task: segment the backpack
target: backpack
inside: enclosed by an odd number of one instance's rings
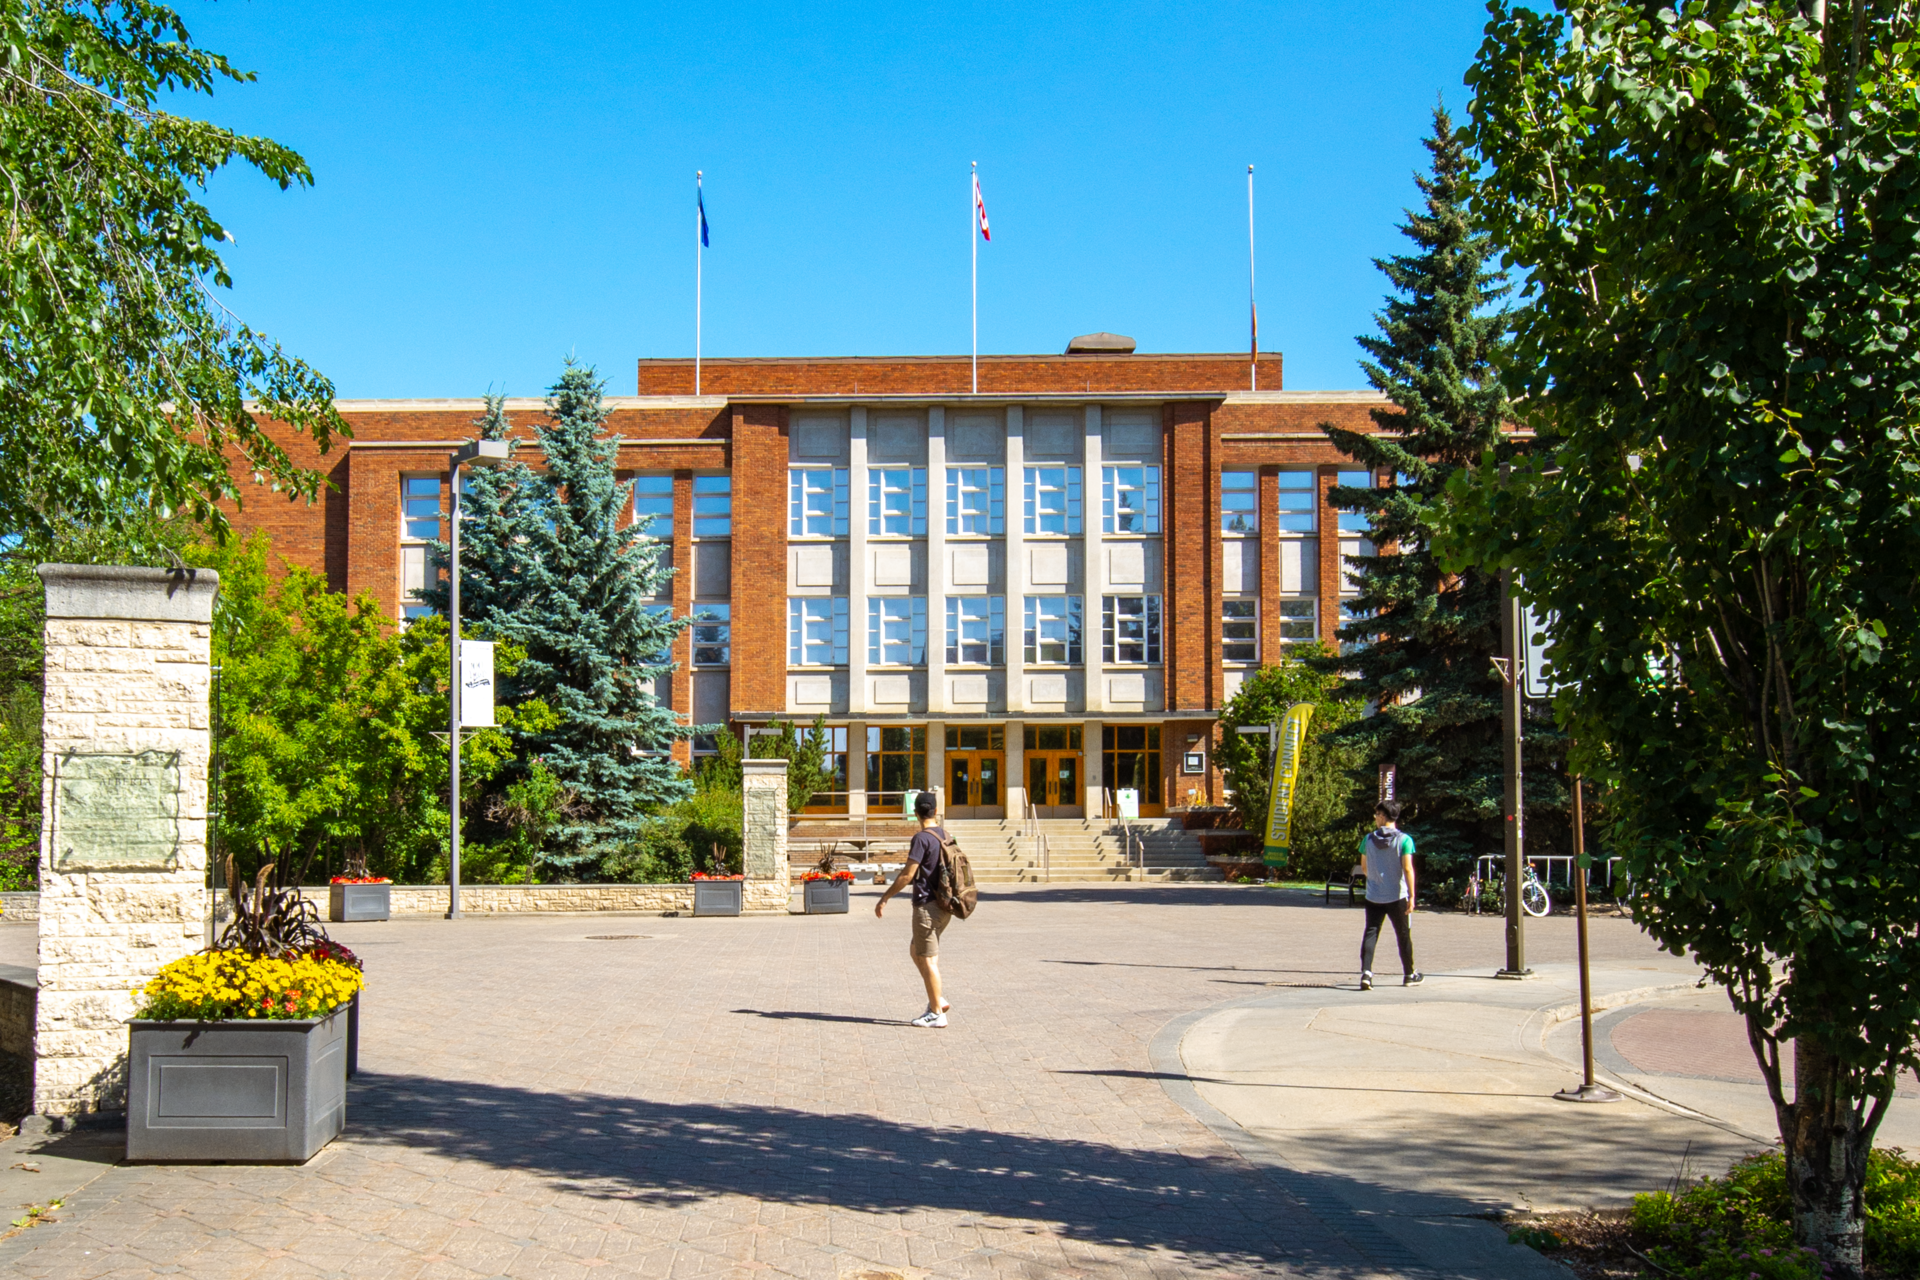
[[[977,887],[967,858],[958,845],[942,828],[935,833],[941,844],[941,859],[932,890],[933,901],[957,918],[966,919],[974,912],[978,902]]]

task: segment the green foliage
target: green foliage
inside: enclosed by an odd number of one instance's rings
[[[41,790],[42,783],[41,692],[31,684],[20,683],[0,693],[0,891],[28,890],[37,886]]]
[[[1735,1163],[1724,1178],[1707,1178],[1677,1189],[1635,1196],[1630,1228],[1657,1263],[1690,1280],[1747,1280],[1750,1275],[1787,1280],[1821,1277],[1823,1270],[1818,1255],[1794,1246],[1786,1158],[1781,1151],[1768,1151]],[[1865,1263],[1883,1275],[1912,1275],[1920,1270],[1920,1164],[1894,1149],[1875,1149],[1868,1158],[1865,1188]]]
[[[654,601],[673,570],[662,562],[662,545],[625,520],[631,505],[631,484],[615,482],[618,440],[604,437],[603,383],[591,371],[569,363],[548,396],[546,421],[536,425],[546,469],[537,473],[522,465],[476,470],[462,509],[462,619],[477,632],[520,647],[525,656],[515,672],[498,680],[507,702],[539,701],[557,713],[552,723],[517,730],[518,756],[502,774],[502,782],[522,778],[536,757],[577,800],[547,839],[539,862],[556,879],[592,880],[611,872],[606,860],[646,839],[647,815],[688,795],[688,780],[667,752],[675,740],[706,727],[687,728],[654,697],[655,680],[671,671],[670,646],[688,623]],[[509,425],[496,399],[480,425],[484,436],[503,437]],[[441,611],[449,606],[443,586],[426,597]],[[446,547],[435,553],[444,568]]]
[[[402,882],[422,882],[445,864],[447,749],[432,735],[446,725],[446,635],[443,621],[430,617],[398,633],[373,598],[330,593],[321,577],[296,565],[275,584],[267,572],[268,540],[258,534],[243,544],[189,552],[222,573],[212,649],[220,672],[216,690],[221,770],[216,838],[246,876],[267,860],[301,859],[318,850],[324,869],[352,864]],[[510,748],[506,728],[470,735],[463,746],[463,793],[468,796],[499,768]],[[497,710],[504,727],[551,722],[551,711],[536,701]],[[518,654],[506,645],[497,654],[502,670],[510,669]]]
[[[511,783],[488,801],[486,816],[501,835],[489,843],[462,843],[462,880],[468,883],[526,884],[541,882],[543,855],[551,832],[574,815],[578,797],[536,758],[523,778]]]
[[[1278,721],[1292,704],[1309,701],[1315,706],[1299,768],[1289,874],[1322,878],[1329,869],[1347,867],[1368,824],[1352,817],[1357,807],[1370,808],[1374,790],[1355,781],[1360,752],[1337,732],[1360,716],[1361,702],[1340,696],[1341,678],[1321,672],[1305,661],[1288,661],[1261,669],[1247,678],[1222,710],[1215,754],[1243,827],[1256,834],[1264,829],[1271,790],[1271,768],[1267,737],[1237,733],[1241,725],[1267,725]]]
[[[217,250],[227,234],[194,195],[236,158],[283,188],[312,181],[302,157],[278,144],[156,108],[174,95],[211,94],[217,83],[251,81],[219,55],[196,48],[177,13],[145,0],[37,0],[0,9],[0,168],[8,195],[0,248],[0,532],[46,534],[63,519],[108,530],[138,511],[181,511],[216,532],[227,526],[219,501],[239,498],[239,479],[251,474],[295,495],[315,496],[323,479],[296,466],[258,424],[269,417],[309,433],[323,449],[350,429],[333,409],[330,382],[230,315],[213,291],[232,284]]]
[[[797,731],[791,722],[773,719],[767,727],[776,732],[755,734],[749,741],[752,758],[788,760],[788,806],[791,813],[801,813],[817,792],[828,789],[835,778],[828,759],[830,738],[825,715],[819,715],[808,730]]]
[[[723,731],[714,736],[716,755],[704,759],[694,773],[692,793],[648,818],[638,839],[621,848],[607,860],[606,869],[609,879],[640,883],[668,883],[686,881],[694,871],[735,874],[741,871],[744,851],[740,744],[732,734]]]
[[[1353,792],[1352,822],[1369,825],[1379,765],[1393,764],[1406,827],[1416,831],[1425,882],[1440,887],[1465,880],[1477,856],[1502,849],[1504,758],[1500,684],[1490,660],[1501,653],[1499,576],[1472,566],[1450,574],[1438,564],[1430,546],[1448,480],[1490,452],[1511,454],[1500,432],[1511,411],[1496,369],[1506,354],[1507,314],[1493,308],[1509,290],[1491,263],[1493,245],[1467,214],[1474,165],[1443,107],[1434,109],[1430,175],[1414,178],[1424,201],[1401,228],[1414,251],[1376,262],[1394,288],[1377,317],[1379,334],[1360,337],[1367,379],[1392,405],[1371,412],[1379,433],[1365,434],[1322,423],[1334,444],[1372,474],[1396,477],[1391,487],[1334,487],[1329,504],[1366,517],[1375,554],[1346,559],[1358,595],[1347,603],[1358,617],[1340,628],[1341,652],[1317,659],[1320,671],[1347,676],[1342,696],[1376,707],[1377,714],[1352,718],[1339,733],[1364,776]],[[1542,715],[1526,725],[1529,845],[1566,849],[1566,823],[1543,821],[1564,813],[1569,799],[1558,773],[1565,739]]]
[[[1454,478],[1459,511],[1443,549],[1457,564],[1520,570],[1538,607],[1559,614],[1552,660],[1577,686],[1555,700],[1579,768],[1609,789],[1608,838],[1644,894],[1635,915],[1666,947],[1695,955],[1746,1015],[1792,1162],[1797,1234],[1843,1274],[1855,1273],[1864,1154],[1901,1068],[1915,1066],[1920,998],[1920,818],[1912,782],[1920,763],[1920,600],[1917,596],[1920,350],[1911,328],[1920,288],[1920,53],[1909,6],[1832,0],[1823,31],[1799,4],[1693,3],[1662,9],[1623,0],[1568,1],[1547,15],[1497,2],[1474,69],[1471,137],[1488,163],[1476,211],[1526,277],[1528,304],[1517,320],[1513,391],[1542,444],[1504,485],[1490,474]],[[1785,1101],[1778,1055],[1797,1041],[1796,1099]]]

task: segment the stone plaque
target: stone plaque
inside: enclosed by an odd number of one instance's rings
[[[171,751],[151,750],[125,753],[65,753],[56,758],[51,846],[55,871],[172,870],[176,864],[179,843],[180,753]]]

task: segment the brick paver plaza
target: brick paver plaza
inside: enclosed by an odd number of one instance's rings
[[[853,915],[724,920],[627,916],[435,919],[334,927],[369,970],[361,1058],[345,1137],[305,1167],[109,1167],[69,1201],[58,1221],[0,1240],[0,1271],[10,1276],[386,1277],[793,1275],[830,1280],[898,1275],[1063,1277],[1405,1274],[1410,1269],[1365,1222],[1304,1179],[1254,1167],[1170,1097],[1152,1068],[1148,1044],[1173,1019],[1277,987],[1351,985],[1361,914],[1301,896],[1236,886],[1066,887],[997,892],[948,932],[943,961],[955,1014],[944,1032],[905,1026],[921,1006],[903,902],[875,921],[872,889],[855,895]],[[1498,920],[1423,913],[1415,921],[1423,968],[1480,983],[1500,959]],[[1652,964],[1655,950],[1628,921],[1594,921],[1595,957],[1617,965]],[[1529,945],[1537,963],[1572,959],[1571,921],[1535,921]],[[1328,994],[1341,1000],[1396,999],[1393,988]]]

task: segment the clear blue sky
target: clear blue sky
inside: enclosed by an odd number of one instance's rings
[[[635,357],[693,354],[692,175],[704,168],[712,239],[705,266],[705,354],[755,356],[963,353],[968,349],[967,164],[977,159],[995,239],[980,249],[981,351],[1056,353],[1072,335],[1105,329],[1134,336],[1143,351],[1243,351],[1247,339],[1245,165],[1256,164],[1262,348],[1284,351],[1290,389],[1362,387],[1353,336],[1368,331],[1386,285],[1370,259],[1394,251],[1436,94],[1458,113],[1485,14],[1479,0],[1041,5],[443,3],[439,0],[178,0],[195,38],[260,78],[177,107],[295,146],[312,165],[316,186],[283,193],[253,173],[222,175],[208,198],[232,233],[233,309],[330,375],[345,398],[540,394],[569,352],[601,369],[613,394],[632,394]]]

